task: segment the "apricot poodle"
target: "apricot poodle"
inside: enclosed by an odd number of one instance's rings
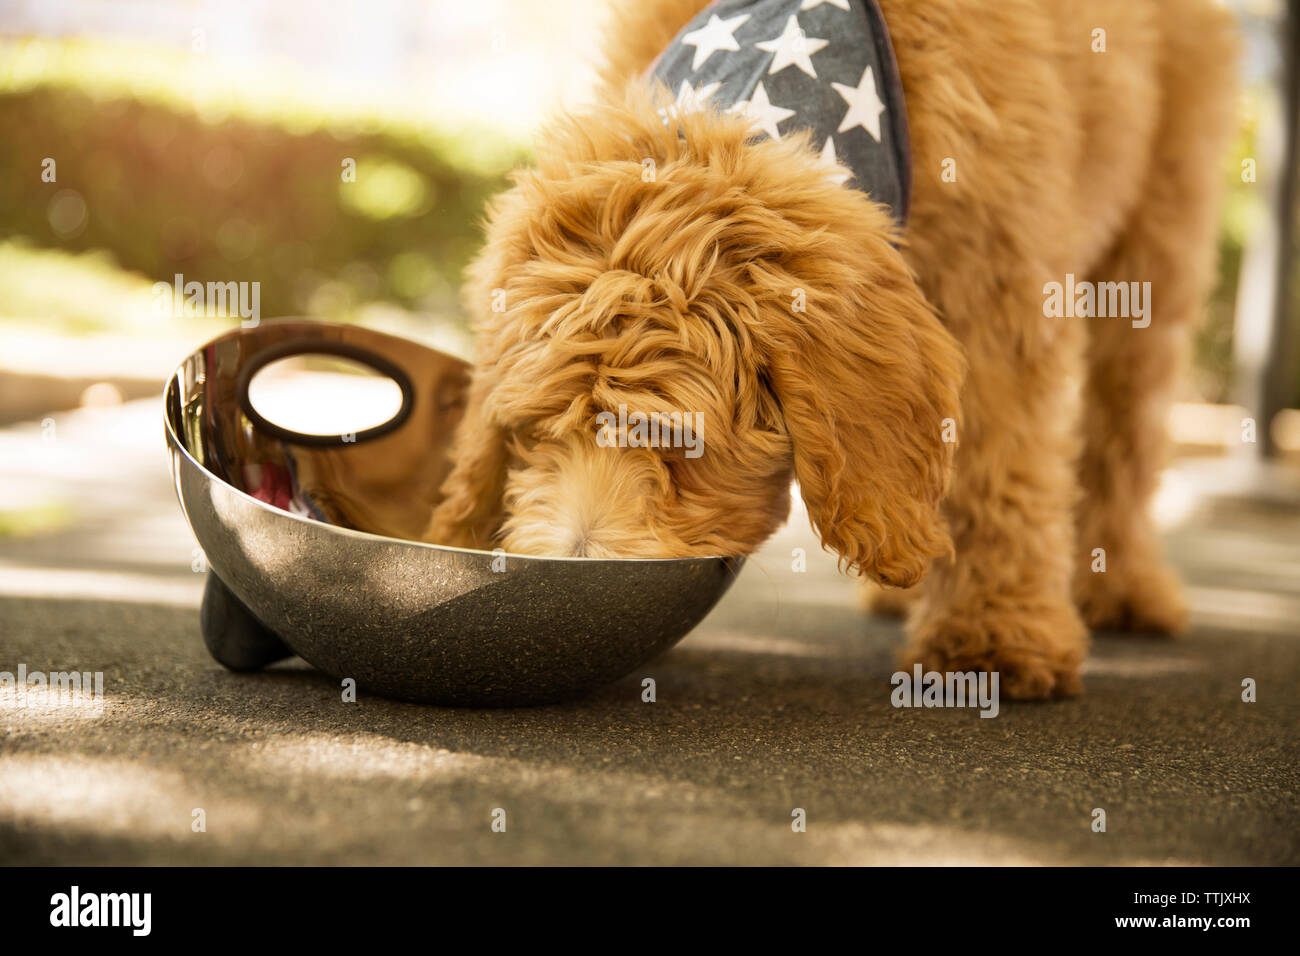
[[[1230,16],[1206,0],[844,0],[787,0],[796,47],[764,68],[764,104],[782,68],[813,76],[828,41],[806,24],[831,11],[883,17],[905,103],[913,177],[909,218],[833,174],[811,131],[780,120],[764,134],[745,110],[711,107],[708,89],[667,90],[652,77],[663,52],[691,26],[695,68],[746,46],[740,0],[629,0],[614,8],[598,105],[558,120],[543,133],[537,159],[492,206],[486,246],[471,269],[465,297],[476,319],[478,360],[450,474],[425,536],[430,541],[531,554],[646,557],[752,553],[785,519],[795,478],[817,533],[846,569],[890,587],[881,603],[911,605],[905,661],[939,671],[998,670],[1004,693],[1029,699],[1077,693],[1089,626],[1176,631],[1186,616],[1177,581],[1164,562],[1147,510],[1162,461],[1164,410],[1188,334],[1214,272],[1217,182],[1235,107],[1236,39]],[[623,408],[662,422],[672,413],[699,415],[703,453],[691,457],[675,443],[611,442],[607,423]],[[1071,308],[1063,315],[1047,306],[1049,288],[1134,284],[1133,317]]]

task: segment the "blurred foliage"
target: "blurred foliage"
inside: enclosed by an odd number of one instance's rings
[[[1233,340],[1238,281],[1244,248],[1251,234],[1268,212],[1260,198],[1258,183],[1243,181],[1242,159],[1256,155],[1260,89],[1255,88],[1242,97],[1243,107],[1234,143],[1223,159],[1224,192],[1218,241],[1218,276],[1202,320],[1193,337],[1193,387],[1198,397],[1206,401],[1221,403],[1233,401]]]
[[[204,85],[206,74],[182,54],[137,51],[81,42],[31,43],[0,46],[0,197],[0,233],[75,253],[104,249],[117,266],[169,284],[178,272],[189,282],[259,282],[263,316],[305,312],[342,319],[364,301],[389,301],[423,311],[454,312],[461,270],[479,243],[479,223],[487,199],[503,187],[508,169],[525,158],[519,146],[490,131],[434,130],[407,117],[362,113],[345,104],[329,104],[328,111],[291,97],[276,98],[274,84],[261,77],[251,91]],[[42,181],[51,159],[56,182]]]
[[[30,238],[20,237],[0,242],[0,322],[16,322],[60,331],[66,334],[92,333],[110,330],[129,333],[156,331],[157,321],[153,316],[150,283],[138,275],[121,270],[110,253],[100,250],[73,253],[36,247]]]
[[[58,323],[68,331],[141,326],[136,313],[151,282],[183,274],[187,282],[260,282],[262,315],[308,313],[337,320],[352,317],[368,303],[393,303],[404,308],[455,316],[461,271],[480,241],[479,224],[487,199],[504,186],[507,171],[527,158],[511,136],[486,128],[452,130],[430,126],[416,106],[420,90],[404,105],[321,100],[297,78],[262,68],[237,81],[211,70],[200,55],[104,42],[24,40],[0,43],[0,238],[0,303],[4,315]],[[1242,182],[1240,158],[1254,155],[1260,87],[1245,96],[1238,140],[1225,162],[1226,194],[1220,241],[1219,274],[1204,322],[1195,334],[1192,391],[1207,401],[1231,400],[1233,317],[1243,245],[1265,214],[1257,184]],[[59,307],[52,307],[32,290],[57,288]],[[57,182],[43,182],[41,175],[47,157],[56,163]],[[355,181],[347,181],[345,160],[355,164]]]
[[[1205,310],[1203,321],[1194,331],[1192,349],[1192,389],[1197,399],[1214,403],[1226,403],[1234,400],[1234,360],[1233,341],[1237,283],[1243,251],[1242,242],[1225,232],[1219,236],[1218,280]],[[1233,198],[1228,202],[1245,203],[1245,199]]]
[[[1235,141],[1223,159],[1224,193],[1218,241],[1218,276],[1202,322],[1193,337],[1193,387],[1198,399],[1219,403],[1230,403],[1241,399],[1235,392],[1234,333],[1239,278],[1245,249],[1255,233],[1265,227],[1272,211],[1268,208],[1260,182],[1246,180],[1243,174],[1243,161],[1259,155],[1259,118],[1272,94],[1264,83],[1256,83],[1244,90],[1238,115],[1239,122]],[[1291,264],[1291,301],[1288,314],[1293,327],[1300,319],[1300,249],[1296,249],[1296,258]],[[1296,381],[1290,401],[1293,407],[1300,407],[1300,381]],[[1300,367],[1300,354],[1292,357],[1292,368]],[[1300,216],[1299,208],[1292,215]]]
[[[0,537],[30,537],[60,531],[72,525],[75,517],[72,509],[62,504],[43,504],[19,510],[0,510]]]

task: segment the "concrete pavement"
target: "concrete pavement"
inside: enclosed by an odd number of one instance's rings
[[[893,709],[889,681],[900,628],[859,613],[855,588],[817,548],[801,512],[747,567],[734,588],[695,634],[641,672],[574,704],[514,711],[448,710],[367,698],[344,704],[337,683],[294,661],[253,676],[227,673],[209,658],[196,631],[202,575],[192,570],[194,544],[168,485],[158,406],[153,402],[56,416],[56,436],[43,441],[39,424],[0,429],[0,479],[8,508],[61,503],[65,524],[25,538],[0,538],[0,669],[103,671],[104,708],[0,705],[0,861],[15,863],[774,863],[1211,864],[1300,863],[1300,700],[1300,498],[1208,504],[1198,495],[1206,472],[1189,465],[1174,471],[1161,501],[1171,520],[1168,547],[1188,577],[1196,627],[1182,641],[1098,635],[1082,698],[1053,704],[1004,704],[994,720],[965,709]],[[1240,700],[1245,677],[1258,681],[1258,702]],[[642,677],[656,680],[657,701],[642,702]],[[807,550],[808,571],[792,571],[794,548]],[[807,832],[791,831],[794,809],[806,811]],[[1091,830],[1096,808],[1106,810],[1107,832]],[[505,811],[506,832],[491,829],[496,810]]]

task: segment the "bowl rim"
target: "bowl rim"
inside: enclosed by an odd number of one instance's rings
[[[252,504],[276,517],[289,519],[356,539],[492,558],[503,556],[522,561],[537,562],[598,563],[619,565],[681,563],[687,562],[704,563],[718,562],[731,566],[745,557],[718,555],[672,558],[612,558],[577,556],[550,556],[520,554],[499,549],[487,551],[393,537],[327,523],[277,508],[250,495],[221,478],[197,461],[177,435],[169,414],[169,397],[187,363],[216,343],[239,333],[236,329],[205,342],[178,363],[168,378],[162,393],[163,419],[168,444],[211,482],[215,482]],[[283,321],[297,321],[332,327],[367,329],[340,323],[318,322],[297,317],[286,317]],[[424,344],[407,339],[411,344],[451,357],[456,357]],[[738,566],[731,573],[739,573]]]

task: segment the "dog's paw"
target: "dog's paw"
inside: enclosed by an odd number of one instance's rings
[[[1186,629],[1188,610],[1179,578],[1157,559],[1139,566],[1096,573],[1086,570],[1076,576],[1074,588],[1075,601],[1085,622],[1094,629],[1176,634]]]
[[[926,617],[913,626],[910,643],[902,653],[901,664],[908,669],[919,663],[924,670],[942,673],[980,671],[999,674],[999,692],[1015,699],[1043,699],[1073,696],[1081,692],[1080,670],[1087,648],[1087,631],[1074,609],[1068,605],[1059,608],[1002,610],[986,608],[963,613],[952,608]]]
[[[892,618],[903,618],[918,598],[918,588],[887,588],[868,579],[864,579],[860,590],[860,601],[863,611],[878,616]]]

